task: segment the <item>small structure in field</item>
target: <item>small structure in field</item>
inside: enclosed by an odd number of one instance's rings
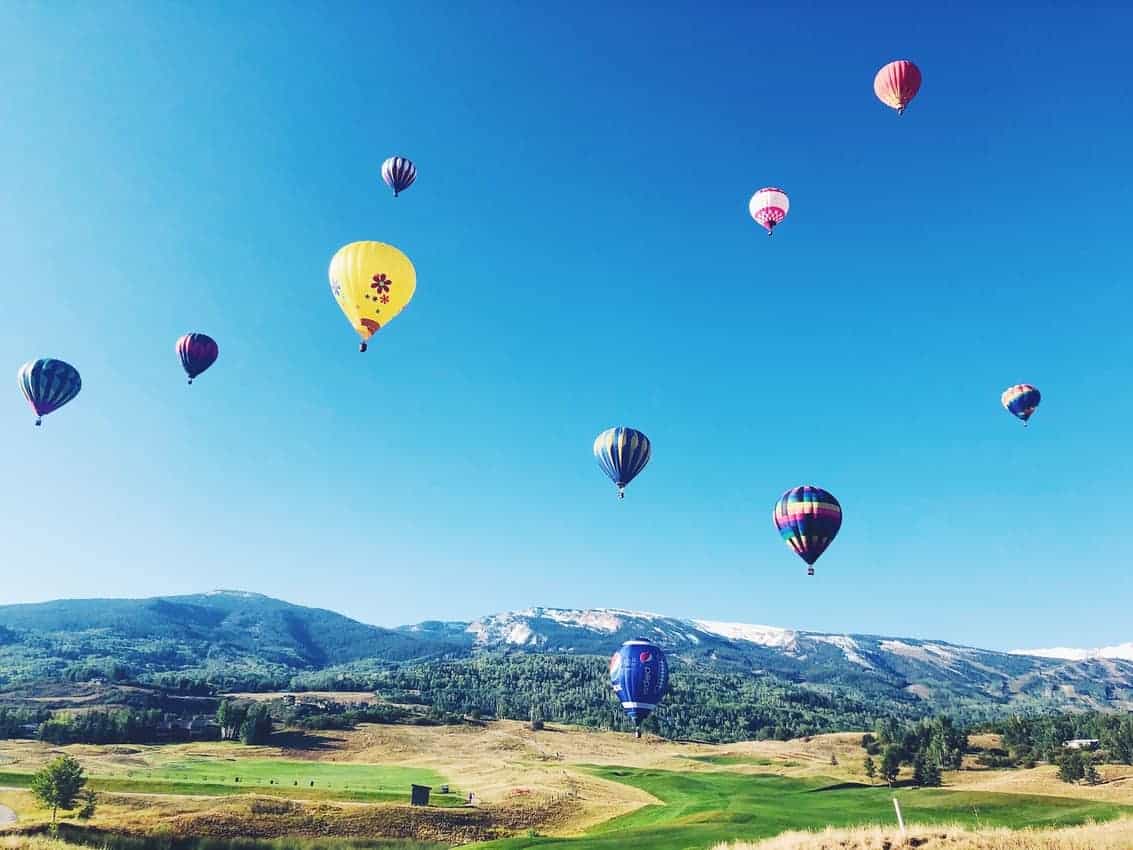
[[[1097,739],[1072,739],[1064,742],[1063,747],[1067,749],[1080,750],[1096,750],[1099,746],[1101,742]]]
[[[416,806],[428,806],[431,787],[421,785],[411,784],[411,805]]]

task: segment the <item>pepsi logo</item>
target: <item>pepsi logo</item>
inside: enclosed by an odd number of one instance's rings
[[[644,651],[640,653],[639,659],[643,663],[647,663],[652,660],[652,653],[649,651]]]

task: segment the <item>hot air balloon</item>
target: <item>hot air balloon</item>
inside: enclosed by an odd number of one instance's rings
[[[780,534],[789,547],[808,564],[808,575],[814,575],[814,564],[828,547],[839,531],[842,521],[842,509],[836,498],[829,492],[815,486],[799,486],[791,489],[784,493],[775,506],[773,513],[773,521]]]
[[[921,72],[915,64],[908,60],[899,60],[888,63],[877,72],[874,82],[874,90],[877,97],[885,104],[897,110],[898,115],[902,115],[907,106],[918,92],[922,82]]]
[[[177,340],[175,348],[184,370],[188,377],[188,384],[192,384],[194,379],[209,368],[216,360],[218,356],[218,346],[214,339],[204,333],[188,333]]]
[[[1002,393],[1001,402],[1008,411],[1023,422],[1025,428],[1029,419],[1036,410],[1041,400],[1041,392],[1035,387],[1028,384],[1019,384],[1009,388]]]
[[[338,304],[362,340],[359,351],[367,351],[367,341],[401,312],[413,297],[416,284],[415,270],[409,259],[398,249],[390,245],[373,241],[362,241],[349,244],[339,249],[332,259],[329,269],[330,288]]]
[[[414,183],[417,175],[417,169],[410,159],[398,156],[386,158],[382,165],[381,170],[383,180],[394,192],[395,197]]]
[[[659,647],[645,639],[627,640],[612,656],[609,665],[610,682],[628,717],[633,721],[637,738],[641,737],[640,725],[655,709],[667,691],[669,681],[667,657]]]
[[[651,443],[645,434],[632,428],[622,427],[613,427],[599,434],[594,443],[593,451],[600,467],[617,487],[619,499],[624,498],[624,489],[644,468],[651,458]]]
[[[775,187],[766,187],[757,191],[752,197],[749,203],[749,210],[753,219],[767,231],[768,236],[772,235],[774,227],[784,220],[789,210],[789,198],[782,189]]]
[[[45,358],[24,364],[18,371],[18,383],[24,395],[36,414],[36,426],[41,425],[43,417],[63,406],[77,395],[81,387],[81,380],[78,372],[72,365],[60,360]]]

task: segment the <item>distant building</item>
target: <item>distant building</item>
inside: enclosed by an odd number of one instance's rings
[[[1099,739],[1072,739],[1064,742],[1063,747],[1067,749],[1082,750],[1094,750],[1098,748],[1100,743]]]

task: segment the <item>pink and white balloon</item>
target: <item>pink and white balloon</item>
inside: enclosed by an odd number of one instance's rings
[[[767,231],[768,236],[772,235],[774,227],[784,220],[789,210],[789,198],[783,190],[777,187],[766,187],[757,191],[752,197],[749,203],[749,210],[753,219]]]

